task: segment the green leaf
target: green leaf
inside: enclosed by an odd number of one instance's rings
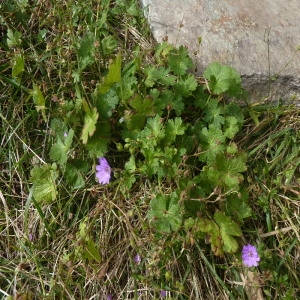
[[[111,61],[108,69],[108,73],[104,78],[101,84],[98,84],[96,89],[97,93],[101,94],[105,94],[109,90],[113,87],[112,86],[121,81],[121,61],[122,63],[121,57],[121,53],[119,52],[115,59]]]
[[[211,99],[210,95],[207,92],[204,87],[205,86],[198,85],[195,92],[193,94],[194,98],[195,96],[194,103],[195,107],[200,108],[201,110],[206,108],[207,104]]]
[[[206,203],[201,201],[189,200],[192,199],[198,199],[205,198],[205,194],[202,187],[198,182],[197,178],[195,176],[192,181],[190,178],[186,177],[182,177],[179,182],[180,184],[180,189],[186,191],[186,195],[187,199],[185,199],[184,203],[185,211],[185,215],[196,217],[201,210],[202,212],[205,208]]]
[[[242,232],[239,225],[235,222],[231,220],[231,218],[220,212],[215,212],[214,217],[215,222],[206,218],[196,219],[196,228],[199,228],[200,231],[207,234],[207,239],[211,244],[212,252],[217,256],[224,257],[224,252],[231,253],[235,253],[238,249],[238,244],[235,238],[242,236]]]
[[[79,232],[77,234],[78,238],[84,240],[86,240],[88,237],[88,231],[87,224],[88,218],[86,217],[80,222],[79,227]]]
[[[178,201],[180,200],[178,196],[174,191],[171,195],[166,195],[158,194],[155,198],[151,200],[150,205],[150,210],[148,213],[148,218],[151,224],[153,224],[156,230],[160,233],[168,233],[172,231],[176,231],[180,228],[181,224],[181,213]]]
[[[102,39],[101,40],[102,52],[104,56],[109,55],[113,53],[117,48],[118,46],[118,42],[116,38],[112,35],[107,35],[109,36],[106,36]]]
[[[64,174],[64,175],[68,183],[72,190],[74,190],[82,188],[85,186],[85,182],[83,177],[79,169],[72,164],[68,163],[66,164],[66,168]]]
[[[80,69],[81,71],[85,69],[88,65],[89,65],[95,62],[94,55],[94,45],[95,39],[94,34],[88,31],[83,36],[80,41],[79,47],[77,52],[79,61]]]
[[[208,165],[209,164],[216,160],[215,159],[217,155],[218,154],[223,152],[225,148],[224,144],[225,142],[225,137],[221,129],[217,128],[219,127],[214,124],[210,124],[208,129],[207,127],[203,128],[201,132],[199,137],[201,142],[202,148],[201,147],[202,152],[199,156],[200,161],[207,161]]]
[[[53,202],[56,198],[57,194],[56,184],[55,182],[58,177],[58,174],[56,164],[46,164],[42,166],[33,168],[30,173],[31,177],[30,179],[34,186],[33,195],[34,199],[39,203],[49,203]]]
[[[252,216],[252,211],[251,207],[247,204],[249,198],[248,193],[246,189],[242,188],[239,192],[240,193],[235,193],[229,194],[226,198],[226,205],[225,207],[227,216],[228,214],[230,215],[236,220],[242,221],[242,220],[251,216]]]
[[[38,40],[41,42],[45,39],[48,32],[49,32],[48,29],[44,28],[44,29],[39,30],[38,36]]]
[[[184,108],[184,105],[182,95],[181,95],[178,93],[174,93],[174,91],[170,90],[167,89],[162,91],[158,100],[159,101],[165,104],[164,107],[165,109],[166,107],[168,111],[174,110],[177,116],[180,116]]]
[[[159,64],[164,64],[164,62],[166,59],[168,55],[174,48],[174,46],[166,42],[161,42],[163,43],[158,43],[156,46],[155,54],[155,58],[156,58]]]
[[[45,109],[45,99],[39,87],[34,83],[33,84],[33,89],[32,96],[35,104],[37,108],[37,110],[44,109]]]
[[[22,33],[18,31],[13,31],[12,29],[8,28],[7,33],[7,44],[9,48],[16,47],[21,45],[22,41],[21,42]]]
[[[145,158],[146,163],[141,164],[140,167],[141,172],[151,178],[153,175],[157,175],[160,179],[161,178],[165,175],[161,166],[161,164],[159,160],[159,156],[163,156],[161,151],[156,151],[154,154],[154,150],[145,148],[145,149],[142,150],[142,154],[146,157]],[[158,157],[156,157],[154,156],[158,156]]]
[[[220,128],[223,123],[224,125],[224,107],[219,104],[217,99],[212,99],[208,102],[207,106],[204,111],[205,114],[203,119],[209,124],[213,124],[212,123],[217,127]]]
[[[198,85],[194,75],[192,74],[188,74],[186,78],[181,78],[181,79],[174,87],[177,92],[178,93],[185,97],[191,95],[193,91],[195,91]]]
[[[238,127],[239,127],[240,129],[244,122],[244,115],[241,107],[238,105],[232,102],[224,107],[225,115],[227,116],[231,116],[236,118]]]
[[[83,142],[83,144],[86,144],[89,136],[90,138],[94,133],[96,129],[96,125],[98,118],[99,114],[98,116],[97,110],[98,109],[94,108],[90,110],[90,113],[86,113],[84,117],[84,125],[83,130],[81,136],[81,138]]]
[[[139,130],[140,130],[145,127],[144,126],[146,121],[146,116],[142,114],[137,114],[131,111],[125,111],[124,119],[126,123],[127,127],[130,131]]]
[[[213,187],[222,187],[224,190],[224,192],[233,191],[239,191],[241,182],[243,182],[244,176],[240,173],[246,171],[246,166],[247,154],[243,152],[240,152],[233,156],[226,155],[226,156],[222,153],[217,154],[214,161],[210,163],[210,165],[203,167],[202,171],[199,176],[200,181],[203,188],[206,188],[206,193],[211,193]]]
[[[238,133],[239,129],[239,127],[237,123],[237,119],[235,117],[229,116],[230,117],[226,117],[225,122],[225,128],[224,135],[229,138],[231,139]]]
[[[145,69],[145,72],[147,76],[147,77],[145,81],[145,85],[148,87],[151,87],[157,82],[165,86],[171,86],[175,84],[176,80],[176,76],[172,75],[170,75],[170,70],[167,69],[163,67],[151,66],[150,66]]]
[[[100,253],[96,246],[94,242],[91,238],[88,238],[88,239],[85,243],[82,253],[82,257],[89,260],[94,260],[99,263],[100,263],[101,259]]]
[[[131,156],[129,160],[129,162],[128,160],[125,164],[125,170],[126,170],[130,173],[134,173],[136,169],[136,165],[134,156]]]
[[[128,101],[128,104],[140,114],[147,116],[155,115],[155,110],[153,101],[151,97],[146,97],[148,96],[143,97],[143,96],[139,94],[137,95],[136,95]]]
[[[140,130],[144,127],[146,119],[146,117],[155,115],[155,109],[154,104],[152,98],[148,97],[143,97],[140,95],[136,95],[128,101],[128,104],[136,111],[125,111],[125,116],[124,116],[127,126],[129,130]]]
[[[97,109],[101,118],[101,119],[105,119],[107,120],[111,117],[113,112],[115,108],[119,102],[119,98],[117,94],[116,89],[115,87],[111,87],[106,93],[102,94],[97,92],[97,87],[95,92],[94,97]]]
[[[88,221],[87,217],[84,220],[80,222],[79,226],[79,230],[76,236],[77,238],[80,242],[75,251],[78,256],[79,254],[81,258],[86,259],[93,261],[94,260],[99,263],[101,260],[100,252],[97,248],[94,242],[89,234]]]
[[[72,73],[72,75],[71,75],[73,79],[74,83],[79,83],[81,79],[80,78],[80,71],[76,70],[73,70]]]
[[[128,99],[133,96],[138,88],[138,82],[135,76],[129,75],[127,75],[122,77],[122,80],[120,84],[120,93],[119,97],[124,101]]]
[[[185,126],[183,123],[181,118],[177,117],[173,119],[169,119],[166,125],[165,129],[165,133],[166,141],[169,143],[171,143],[175,141],[177,135],[183,135],[185,132]]]
[[[241,88],[241,80],[240,76],[236,70],[230,67],[225,65],[221,65],[220,63],[215,62],[210,64],[204,72],[204,77],[209,81],[208,85],[210,89],[213,93],[218,95],[226,93],[230,96],[236,96],[241,93],[242,89]]]
[[[59,164],[63,165],[66,163],[67,159],[67,153],[68,149],[67,148],[62,141],[58,138],[56,143],[52,145],[50,152],[50,158],[54,161],[58,162]]]
[[[111,84],[116,83],[121,81],[121,67],[122,61],[121,52],[119,52],[113,61],[110,63],[108,71],[108,74],[105,79],[105,83],[107,84]]]
[[[140,136],[142,142],[145,148],[149,148],[151,149],[165,136],[165,132],[163,129],[164,124],[163,123],[162,119],[157,115],[156,116],[148,119],[145,129],[141,131]]]
[[[12,78],[20,78],[24,70],[24,68],[25,64],[23,55],[19,54],[18,54],[13,57]]]
[[[220,231],[223,243],[224,251],[228,253],[235,253],[238,249],[238,244],[234,236],[238,237],[242,236],[242,232],[240,226],[235,222],[231,220],[231,218],[220,212],[215,212],[214,217],[215,220],[219,227],[220,227]]]
[[[198,229],[202,232],[207,233],[207,241],[211,243],[211,247],[214,254],[214,255],[222,257],[224,256],[224,253],[222,240],[219,226],[213,221],[205,218],[201,218],[196,220],[196,225]]]
[[[55,118],[53,118],[50,125],[53,135],[60,138],[61,140],[65,139],[65,132],[66,134],[68,130],[66,126],[63,121]]]
[[[238,151],[237,145],[233,142],[231,142],[226,148],[226,154],[231,155],[229,156],[236,154]]]
[[[186,48],[182,46],[180,46],[178,50],[174,49],[169,53],[168,58],[168,65],[174,73],[174,74],[179,75],[184,75],[187,71],[189,68],[193,68],[194,67],[192,59],[189,56],[188,52]]]
[[[67,136],[64,141],[60,139],[60,137],[57,138],[57,142],[56,143],[52,145],[50,152],[50,158],[55,161],[57,161],[60,165],[64,165],[67,161],[67,155],[73,140],[74,132],[71,128],[70,130],[67,134]]]
[[[223,182],[223,184],[227,189],[228,190],[232,189],[235,190],[239,190],[239,186],[240,184],[243,180],[243,175],[240,173],[246,171],[247,167],[246,164],[247,158],[247,154],[244,152],[239,152],[238,154],[232,157],[227,157],[223,154],[218,154],[216,158],[216,169],[220,171],[221,179],[220,177],[220,182]]]
[[[92,157],[100,157],[104,156],[107,151],[107,147],[111,139],[111,127],[109,122],[102,122],[97,124],[96,129],[92,137],[88,139],[86,146],[89,152],[89,156]]]
[[[190,218],[185,219],[184,224],[184,226],[183,224],[185,230],[187,231],[191,229],[195,224],[195,220],[193,218],[189,217]]]
[[[151,89],[149,93],[149,98],[150,96],[153,100],[154,106],[156,110],[157,114],[161,115],[163,110],[165,109],[165,104],[160,98],[160,94],[161,94],[159,90],[157,89]]]
[[[31,91],[31,95],[36,106],[36,110],[42,112],[42,115],[45,122],[47,122],[47,120],[45,112],[46,107],[45,106],[45,99],[39,87],[34,82],[33,85],[33,90]]]

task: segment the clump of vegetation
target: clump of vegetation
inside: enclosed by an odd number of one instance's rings
[[[3,208],[0,214],[0,292],[3,297],[27,299],[152,299],[160,297],[174,299],[248,299],[254,298],[294,299],[299,296],[299,232],[298,202],[299,196],[299,109],[287,106],[240,106],[235,102],[246,97],[239,74],[231,67],[216,63],[209,65],[201,78],[195,75],[195,67],[184,46],[177,48],[165,42],[152,44],[146,22],[135,0],[108,1],[41,1],[33,4],[25,0],[17,3],[1,3],[1,44],[2,62],[0,71],[1,97],[0,109],[1,131],[1,184],[0,197]]]

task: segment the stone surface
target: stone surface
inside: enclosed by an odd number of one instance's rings
[[[177,46],[182,45],[187,46],[192,57],[197,63],[199,76],[210,62],[217,61],[235,68],[242,76],[244,86],[249,92],[253,101],[259,101],[263,99],[277,101],[281,98],[286,101],[300,102],[300,51],[296,51],[300,44],[300,0],[185,0],[141,0],[143,6],[153,32],[154,37],[158,42],[165,40]],[[278,74],[276,81],[272,81],[268,79]]]

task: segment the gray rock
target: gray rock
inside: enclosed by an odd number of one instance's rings
[[[203,75],[203,70],[212,62],[216,61],[233,67],[242,75],[244,88],[250,93],[252,101],[270,100],[276,103],[280,99],[289,102],[300,103],[300,53],[299,49],[300,43],[300,0],[294,0],[185,0],[141,0],[155,39],[159,42],[166,39],[176,46],[185,45],[189,50],[190,55],[196,62],[199,75]]]

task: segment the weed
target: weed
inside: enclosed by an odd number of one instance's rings
[[[12,3],[5,1],[0,5],[1,49],[0,85],[1,181],[0,200],[3,207],[0,213],[0,294],[7,298],[50,299],[153,299],[161,297],[176,299],[245,299],[262,295],[276,299],[298,297],[299,239],[299,110],[292,107],[240,107],[235,100],[244,97],[239,74],[229,66],[213,63],[206,69],[202,79],[194,75],[194,64],[183,46],[176,48],[165,42],[153,46],[143,16],[135,0],[108,1],[41,1],[34,3],[24,0]],[[258,247],[259,267],[249,269],[242,263],[241,246],[249,243]]]

